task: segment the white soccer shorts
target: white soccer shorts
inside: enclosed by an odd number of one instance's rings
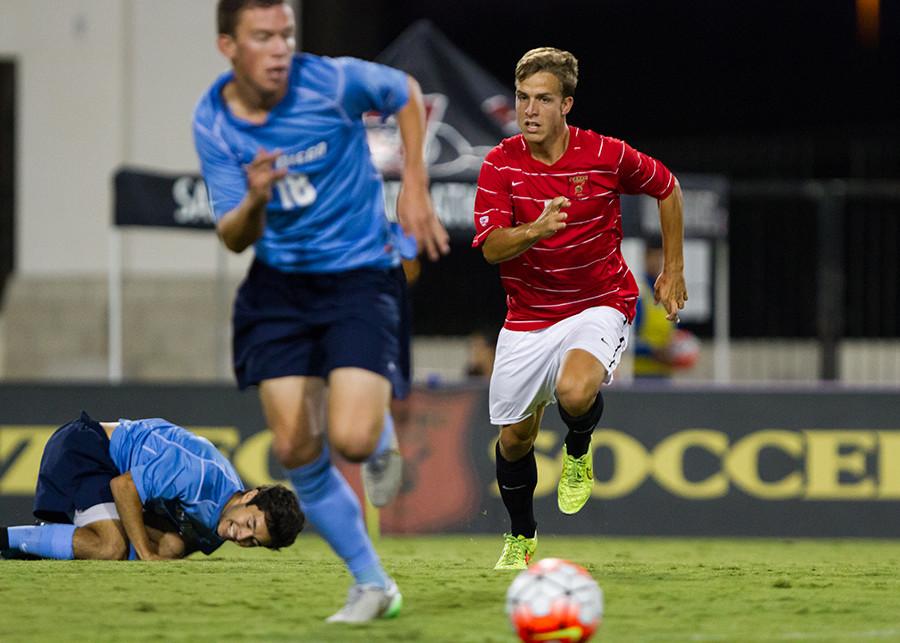
[[[114,502],[112,503],[103,503],[92,506],[85,510],[76,510],[74,513],[73,524],[77,527],[83,527],[92,523],[104,520],[121,520]]]
[[[544,329],[532,331],[513,331],[503,328],[498,337],[494,367],[490,383],[489,401],[490,421],[498,426],[514,424],[532,415],[539,406],[556,402],[555,390],[557,377],[564,355],[572,349],[582,349],[596,357],[608,371],[604,383],[610,382],[628,343],[630,326],[624,314],[612,307],[603,306],[590,308]]]

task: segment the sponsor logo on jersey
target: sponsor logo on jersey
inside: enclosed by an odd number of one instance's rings
[[[290,167],[310,163],[323,157],[328,153],[328,146],[326,141],[321,141],[314,145],[296,152],[283,154],[276,159],[275,164],[276,168]]]

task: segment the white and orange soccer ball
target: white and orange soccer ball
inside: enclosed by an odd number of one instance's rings
[[[523,642],[528,643],[555,641],[562,643],[579,643],[589,640],[601,623],[603,611],[603,594],[597,583],[584,568],[563,559],[550,558],[542,560],[523,571],[514,580],[507,591],[506,610],[513,628]]]

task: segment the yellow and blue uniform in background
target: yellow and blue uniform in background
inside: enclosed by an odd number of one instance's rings
[[[657,356],[668,347],[676,330],[676,325],[667,319],[665,308],[655,304],[653,291],[654,277],[646,274],[639,284],[640,294],[637,305],[634,326],[635,347],[634,356],[634,376],[648,378],[670,378],[675,368],[666,361]]]

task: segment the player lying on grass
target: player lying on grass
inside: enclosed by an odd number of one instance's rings
[[[163,419],[124,420],[99,423],[85,414],[58,429],[48,441],[41,460],[34,504],[34,514],[43,524],[0,528],[0,549],[54,559],[157,560],[181,558],[197,550],[209,555],[227,540],[244,547],[264,546],[273,549],[292,545],[305,520],[295,495],[284,486],[274,485],[245,490],[235,469],[211,442]]]

